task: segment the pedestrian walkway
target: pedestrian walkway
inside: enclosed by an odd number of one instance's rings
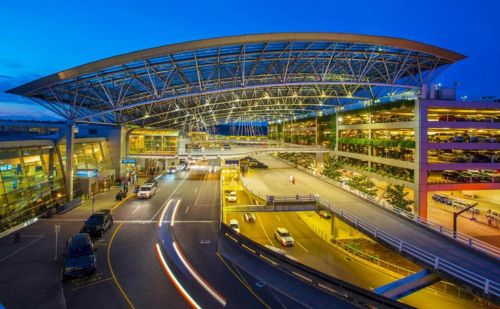
[[[145,177],[140,177],[137,183],[129,185],[128,193],[124,199],[118,202],[116,199],[117,194],[121,191],[123,191],[123,187],[119,186],[113,186],[107,191],[96,194],[94,201],[91,196],[87,199],[82,199],[82,204],[79,206],[63,214],[58,214],[54,215],[54,218],[63,219],[71,218],[72,219],[80,219],[84,220],[89,217],[93,210],[94,212],[106,209],[112,210],[130,198],[135,197],[134,188],[136,184],[143,184],[146,179]]]
[[[271,169],[248,174],[243,180],[254,191],[266,195],[318,194],[323,199],[327,200],[336,206],[369,223],[381,230],[407,243],[422,249],[433,255],[441,258],[490,280],[496,282],[500,276],[500,269],[498,260],[467,249],[452,240],[439,235],[429,230],[411,223],[404,219],[381,208],[375,206],[341,189],[327,183],[313,176],[294,168],[284,168],[283,163],[269,156],[263,156],[258,158]],[[289,176],[294,176],[297,184],[292,184],[289,180]]]

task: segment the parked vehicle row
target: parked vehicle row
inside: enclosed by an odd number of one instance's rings
[[[457,122],[500,122],[500,117],[496,116],[466,116],[446,115],[443,115],[439,116],[438,121]]]
[[[500,182],[500,173],[494,170],[472,170],[460,171],[450,170],[446,170],[442,172],[442,177],[445,179],[454,181],[459,182],[467,183],[486,182]]]
[[[493,163],[500,162],[500,154],[496,152],[487,152],[483,151],[479,152],[469,151],[460,151],[445,150],[441,151],[429,151],[429,158],[436,157],[440,161],[444,162],[457,163]]]
[[[102,237],[105,231],[111,228],[113,224],[113,219],[109,210],[104,210],[93,214],[87,219],[78,234],[74,234],[68,238],[65,252],[63,255],[64,260],[62,274],[63,280],[73,278],[90,275],[94,274],[97,270],[97,263],[95,255],[96,248],[94,246],[92,242],[92,237]]]
[[[433,134],[430,134],[428,138],[430,142],[434,142],[439,143],[443,142],[458,143],[466,142],[473,143],[500,143],[500,135],[490,135],[468,134],[464,134],[442,133],[437,133]]]

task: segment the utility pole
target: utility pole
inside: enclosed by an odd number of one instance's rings
[[[477,206],[478,203],[476,203],[474,204],[459,211],[460,212],[453,213],[453,238],[456,238],[457,230],[457,220],[458,216],[464,212],[465,212],[474,207]]]

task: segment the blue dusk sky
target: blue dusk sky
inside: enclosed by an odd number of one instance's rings
[[[452,86],[454,81],[459,81],[459,96],[466,95],[470,98],[478,98],[482,96],[500,96],[500,81],[498,75],[500,71],[500,1],[490,0],[429,0],[397,1],[393,0],[321,1],[260,1],[164,1],[48,0],[2,0],[0,8],[0,119],[34,118],[39,120],[54,117],[51,113],[21,98],[2,93],[11,88],[40,77],[89,62],[124,53],[177,42],[231,35],[276,32],[344,32],[399,37],[419,41],[453,50],[466,55],[467,59],[453,65],[438,78],[435,82]]]

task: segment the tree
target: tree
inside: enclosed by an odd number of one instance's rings
[[[343,166],[343,164],[334,157],[329,157],[325,160],[322,174],[325,176],[336,181],[338,181],[340,177],[343,174],[339,171]]]
[[[376,196],[377,191],[374,182],[370,180],[367,176],[363,175],[358,175],[360,176],[355,176],[347,181],[346,184],[352,188],[356,189],[370,196]]]
[[[412,209],[409,206],[414,202],[408,199],[407,198],[408,192],[404,192],[405,186],[403,185],[393,185],[395,186],[388,185],[387,189],[386,190],[386,198],[389,203],[398,209],[411,212]]]

